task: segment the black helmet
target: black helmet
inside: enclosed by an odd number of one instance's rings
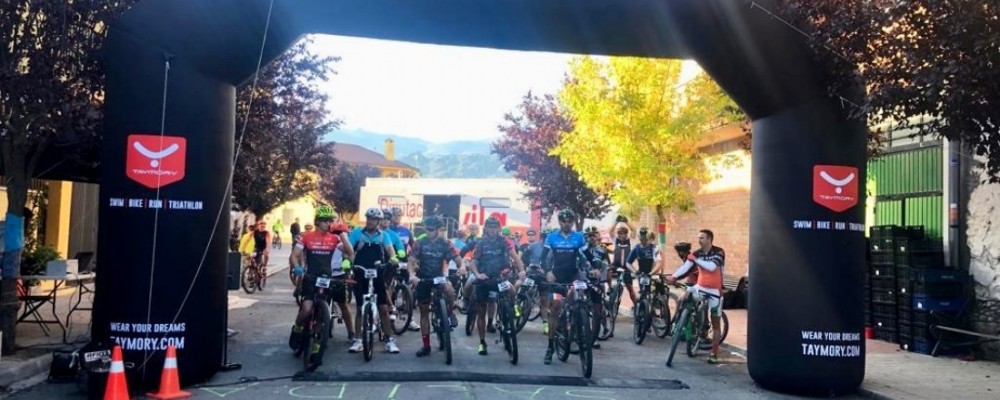
[[[442,226],[443,226],[443,221],[440,216],[435,215],[425,216],[423,223],[424,227],[429,231],[432,230],[436,230]]]
[[[484,223],[484,227],[491,228],[497,228],[501,227],[501,223],[500,219],[495,216],[491,216],[486,219]]]
[[[649,233],[649,229],[645,226],[641,226],[638,231],[639,235],[641,238],[648,237],[650,232]]]
[[[624,216],[624,215],[620,215],[616,217],[616,223],[618,222],[622,222],[627,223],[628,221],[627,217]]]
[[[575,216],[574,212],[572,210],[564,209],[565,210],[561,210],[558,214],[558,220],[561,222],[565,222],[570,221],[575,222],[576,217]]]
[[[687,242],[678,242],[673,246],[681,260],[684,260],[691,250],[691,244]]]
[[[599,236],[599,232],[597,227],[595,226],[590,226],[585,229],[585,233],[587,237],[592,236],[596,237]]]

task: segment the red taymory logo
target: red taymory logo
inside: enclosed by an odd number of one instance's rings
[[[126,175],[131,179],[149,188],[156,189],[181,180],[185,177],[186,139],[182,137],[151,135],[128,135],[127,143]]]
[[[858,168],[845,166],[821,165],[815,165],[813,177],[813,198],[815,202],[836,212],[842,212],[855,206],[858,202]]]

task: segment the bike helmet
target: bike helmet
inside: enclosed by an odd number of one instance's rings
[[[383,218],[388,219],[392,218],[394,214],[393,210],[389,208],[383,208],[381,209],[383,216]]]
[[[384,216],[382,212],[379,208],[372,207],[367,210],[365,214],[365,217],[369,219],[380,219],[384,218]]]
[[[319,205],[315,210],[315,219],[318,220],[323,219],[327,219],[331,220],[336,217],[336,213],[333,208],[327,205]]]
[[[503,227],[501,231],[501,234],[506,237],[510,237],[511,235],[511,231],[509,227]]]
[[[649,235],[650,233],[648,228],[644,226],[641,226],[638,231],[640,238],[644,238],[649,237]]]
[[[575,215],[573,211],[566,209],[568,210],[563,210],[558,213],[558,220],[561,222],[575,222]]]
[[[691,251],[691,244],[687,242],[679,242],[674,245],[674,248],[681,260],[684,260]]]
[[[391,208],[392,214],[394,216],[403,216],[403,210],[399,207],[394,206],[394,207]]]
[[[495,216],[490,216],[490,217],[486,219],[484,223],[484,227],[489,228],[497,228],[501,227],[501,223],[499,219]]]
[[[628,221],[627,217],[624,216],[624,215],[620,215],[616,217],[616,223],[618,222],[622,222],[627,223]]]
[[[443,222],[440,216],[432,215],[424,218],[423,223],[425,229],[430,230],[436,230],[443,226]]]
[[[585,235],[588,236],[599,236],[599,232],[597,227],[595,226],[590,226],[585,229]]]

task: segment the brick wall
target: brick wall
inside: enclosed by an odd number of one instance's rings
[[[693,247],[697,247],[698,230],[703,229],[712,230],[715,235],[714,244],[726,250],[726,265],[724,271],[726,275],[737,276],[747,275],[748,260],[750,189],[741,188],[718,192],[698,195],[695,211],[683,214],[676,213],[667,217],[665,255],[666,271],[673,271],[680,263],[672,248],[673,244],[680,241],[691,242]]]

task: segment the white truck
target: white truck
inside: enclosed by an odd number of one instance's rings
[[[370,207],[392,208],[397,207],[403,210],[402,224],[412,227],[421,222],[424,215],[430,213],[436,214],[445,218],[451,235],[457,227],[463,229],[470,224],[482,225],[486,218],[494,214],[500,219],[503,225],[523,234],[529,228],[539,229],[541,224],[539,211],[531,211],[531,204],[522,196],[528,189],[516,179],[447,179],[425,178],[367,178],[365,185],[361,188],[359,218],[363,219],[363,213]]]

